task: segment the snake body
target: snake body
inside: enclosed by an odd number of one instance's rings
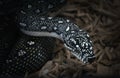
[[[8,75],[6,76],[13,75],[23,75],[27,72],[29,72],[30,73],[39,69],[49,60],[52,59],[53,52],[55,44],[55,38],[57,38],[64,42],[65,47],[72,52],[72,54],[76,56],[77,58],[81,60],[85,63],[91,62],[94,57],[92,45],[92,43],[90,39],[88,34],[84,31],[80,29],[79,28],[76,24],[73,23],[68,19],[60,17],[48,17],[44,15],[49,9],[54,8],[50,6],[58,6],[56,5],[57,3],[59,4],[64,2],[64,0],[51,0],[56,2],[51,5],[50,3],[42,5],[46,0],[34,0],[36,1],[30,0],[26,0],[26,4],[22,7],[20,11],[18,12],[17,21],[19,24],[20,31],[21,31],[23,35],[20,38],[17,42],[16,44],[11,51],[11,52],[3,65],[2,72],[3,75]]]

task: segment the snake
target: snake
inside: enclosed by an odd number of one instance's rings
[[[7,58],[3,64],[2,69],[2,73],[1,71],[2,76],[24,76],[26,72],[31,73],[32,73],[38,70],[43,67],[45,63],[53,58],[53,54],[54,48],[56,44],[55,43],[56,39],[58,39],[63,42],[65,47],[76,57],[84,63],[92,63],[95,58],[93,51],[93,45],[91,39],[90,41],[90,37],[85,30],[80,29],[78,26],[69,19],[61,17],[50,17],[46,15],[50,10],[51,8],[55,8],[59,5],[63,4],[67,1],[63,0],[50,0],[50,2],[47,0],[25,0],[25,3],[23,7],[19,10],[16,18],[17,20],[18,26],[21,32],[21,36],[20,37],[17,41],[15,45],[13,47],[10,53]]]

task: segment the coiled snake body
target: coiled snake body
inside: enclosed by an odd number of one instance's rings
[[[3,69],[2,74],[9,75],[24,75],[26,71],[27,72],[32,72],[37,70],[43,66],[48,60],[52,59],[53,50],[55,45],[55,38],[57,38],[64,42],[65,47],[72,52],[72,54],[76,56],[77,58],[81,60],[85,63],[90,62],[94,57],[93,51],[92,44],[90,40],[89,35],[84,31],[78,28],[78,26],[67,19],[59,17],[49,17],[41,15],[40,10],[41,12],[41,10],[38,4],[36,6],[36,2],[35,0],[32,4],[31,0],[30,1],[31,4],[27,4],[23,7],[22,8],[18,14],[17,18],[18,24],[19,22],[19,27],[21,31],[24,35],[22,35],[20,39],[18,41],[15,46],[12,50],[3,66]],[[44,10],[49,10],[48,8],[44,8]],[[64,2],[64,0],[60,0],[63,2]],[[39,1],[43,1],[45,0],[41,0]],[[54,0],[56,1],[58,0]],[[45,5],[44,7],[46,7]]]

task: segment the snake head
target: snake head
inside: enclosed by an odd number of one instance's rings
[[[81,30],[77,29],[79,30],[75,29],[77,30],[73,30],[69,32],[71,34],[67,35],[66,34],[66,38],[65,42],[66,44],[65,45],[71,52],[72,50],[72,54],[76,56],[78,59],[82,60],[82,62],[87,63],[92,63],[94,61],[95,57],[93,53],[92,41],[91,41],[89,36],[85,31]]]

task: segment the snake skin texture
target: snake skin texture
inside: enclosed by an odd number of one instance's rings
[[[47,12],[48,14],[48,11],[52,9],[59,8],[59,6],[62,6],[62,4],[65,4],[66,0],[0,0],[0,15],[12,14],[16,12],[17,10],[18,12],[18,9],[22,8],[20,7],[25,8],[26,5],[29,9],[30,8],[32,4],[32,8],[33,6],[35,10],[36,8],[36,12],[39,12],[40,10],[40,14],[44,14],[44,16]],[[33,10],[30,11],[33,12]]]
[[[18,15],[20,11],[22,14],[28,14],[41,15],[42,16],[43,15],[47,16],[45,15],[51,10],[52,11],[53,10],[57,10],[66,3],[66,0],[23,0],[23,5],[21,9],[18,13]]]
[[[52,59],[52,53],[54,49],[55,40],[54,38],[46,37],[34,37],[25,35],[21,35],[23,36],[21,37],[13,48],[6,61],[3,66],[2,71],[3,69],[2,75],[9,76],[9,75],[16,76],[16,75],[20,76],[24,76],[27,71],[29,73],[34,72],[42,67],[48,60]]]
[[[84,31],[80,29],[77,25],[73,23],[69,20],[64,18],[58,17],[48,17],[45,15],[43,15],[50,11],[49,10],[57,7],[57,6],[62,4],[65,3],[65,0],[23,0],[24,4],[22,8],[18,12],[17,17],[17,21],[19,28],[23,35],[21,36],[13,48],[8,56],[8,57],[3,65],[1,74],[4,76],[4,75],[9,76],[11,75],[16,76],[14,75],[24,76],[26,72],[31,73],[35,72],[36,71],[42,67],[48,60],[52,59],[54,47],[55,45],[55,38],[57,38],[64,42],[65,47],[72,52],[72,54],[85,63],[87,63],[92,62],[94,58],[95,58],[93,53],[92,42],[90,39],[88,34]]]

